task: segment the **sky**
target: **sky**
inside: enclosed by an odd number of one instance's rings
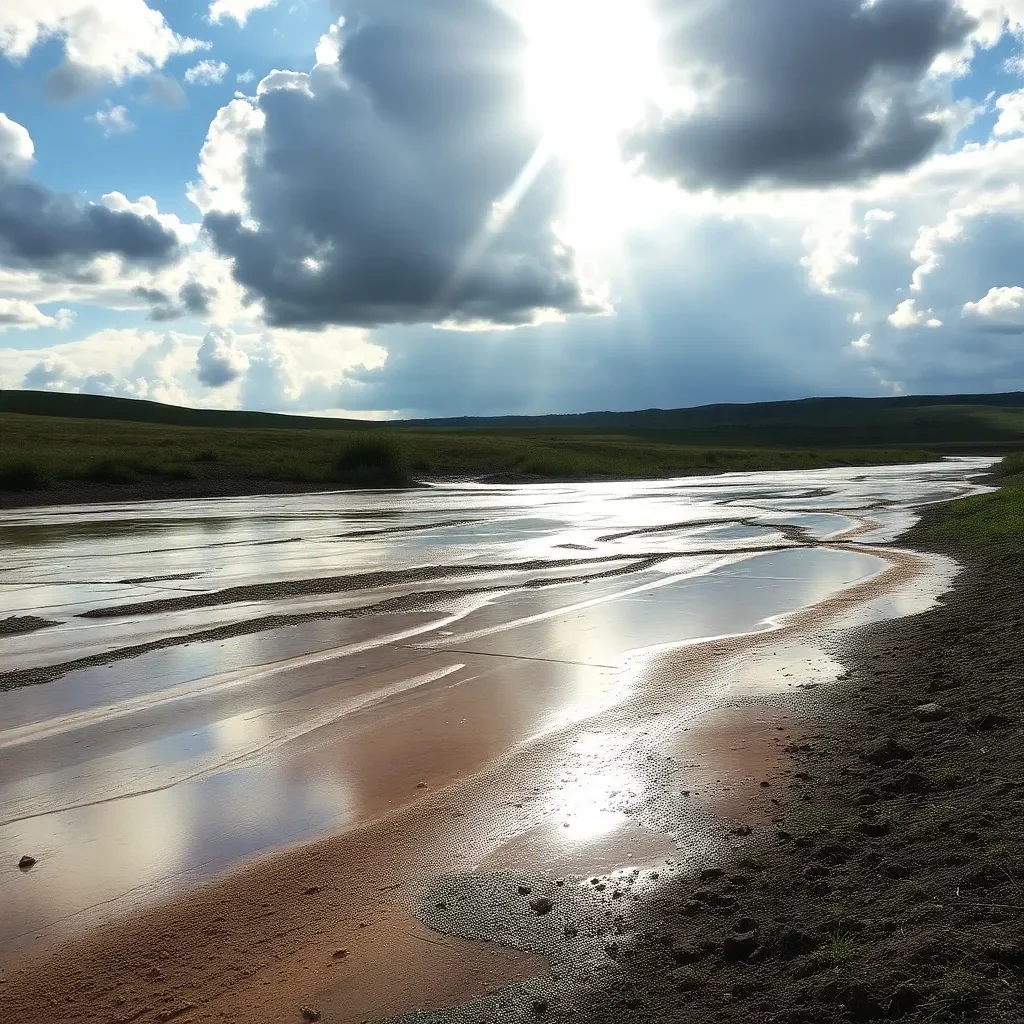
[[[197,406],[382,418],[624,410],[839,395],[875,396],[1024,390],[1024,0],[211,0],[4,0],[0,7],[0,387],[104,394]]]

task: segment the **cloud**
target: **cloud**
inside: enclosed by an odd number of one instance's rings
[[[109,137],[116,134],[123,134],[133,132],[136,126],[129,118],[127,108],[122,105],[113,105],[108,101],[107,107],[98,111],[86,119],[94,122],[100,126],[104,137]]]
[[[244,374],[249,367],[249,357],[239,348],[234,331],[214,327],[205,337],[196,355],[196,371],[199,381],[204,385],[211,388],[220,388],[232,383]]]
[[[58,326],[58,320],[43,313],[32,303],[20,300],[0,298],[0,331],[10,328],[32,329],[49,326]]]
[[[236,75],[236,83],[240,85],[247,85],[252,83],[256,77],[255,72],[250,69]]]
[[[140,299],[151,307],[147,319],[157,322],[164,322],[191,315],[202,317],[210,313],[216,294],[216,289],[193,280],[188,280],[180,288],[176,299],[162,288],[144,285],[136,285],[132,290],[132,294]]]
[[[252,12],[272,7],[277,0],[213,0],[209,7],[208,18],[213,23],[218,23],[228,18],[233,19],[240,27],[244,27],[249,16]]]
[[[178,81],[172,76],[160,73],[156,73],[149,76],[147,80],[147,88],[143,98],[146,103],[171,109],[183,109],[188,106],[188,100],[184,90]]]
[[[98,203],[81,203],[72,197],[53,192],[42,185],[24,178],[10,178],[0,189],[0,267],[56,270],[71,275],[83,271],[91,260],[102,255],[116,255],[125,261],[157,265],[171,261],[179,255],[179,238],[151,212],[125,208],[127,200],[115,192]]]
[[[184,76],[185,83],[203,86],[213,85],[221,82],[229,69],[227,63],[207,59],[199,62],[185,71]]]
[[[1024,134],[1024,89],[1015,92],[1003,95],[997,98],[996,107],[999,112],[999,117],[993,130],[994,134],[998,136],[1006,136]]]
[[[553,228],[562,202],[563,168],[543,153],[541,136],[528,118],[521,71],[524,40],[517,23],[486,0],[442,0],[426,5],[405,0],[354,1],[343,5],[354,28],[342,30],[342,65],[318,64],[311,73],[273,72],[260,83],[254,105],[237,99],[218,113],[202,150],[199,183],[190,190],[218,252],[233,261],[235,280],[262,304],[269,324],[311,327],[452,321],[463,324],[520,325],[559,314],[601,311],[581,282],[574,255]]]
[[[0,112],[0,187],[8,174],[25,174],[31,167],[34,161],[34,144],[28,131],[20,124],[12,120],[4,114]]]
[[[930,154],[948,137],[955,120],[948,95],[928,73],[938,58],[951,60],[963,52],[978,24],[953,0],[800,0],[752,4],[745,0],[656,0],[656,9],[670,30],[665,53],[682,106],[664,111],[630,138],[626,149],[640,158],[646,174],[672,180],[687,189],[737,190],[750,186],[817,186],[858,181],[909,168]]]
[[[0,114],[0,269],[57,271],[71,276],[88,274],[88,263],[98,256],[118,256],[124,261],[155,265],[169,262],[179,255],[178,219],[159,215],[155,202],[147,197],[134,204],[118,192],[106,194],[99,203],[81,203],[71,196],[58,194],[25,176],[32,164],[33,146],[31,138],[23,127]]]
[[[54,98],[66,100],[80,96],[106,83],[121,84],[129,78],[148,74],[161,68],[173,56],[207,48],[206,43],[179,35],[170,29],[162,13],[140,0],[5,0],[0,9],[0,52],[13,62],[21,61],[43,42],[55,38],[63,44],[64,60],[49,76],[46,89]]]
[[[365,331],[333,328],[316,335],[293,331],[248,332],[212,331],[215,341],[193,334],[132,329],[98,331],[73,341],[33,349],[0,347],[0,388],[25,388],[70,391],[141,398],[199,407],[237,407],[244,392],[251,398],[250,407],[288,411],[332,409],[354,370],[382,364],[385,354],[366,340]],[[211,371],[211,382],[233,375],[231,382],[216,384],[200,381],[201,367]]]
[[[1024,334],[1024,287],[1013,286],[1011,287],[993,287],[983,298],[976,302],[966,302],[962,309],[963,319],[970,321],[977,330],[1000,334]]]
[[[899,304],[895,312],[888,317],[889,323],[897,329],[904,330],[917,326],[927,326],[931,328],[941,327],[943,322],[931,316],[931,310],[926,311],[917,309],[915,300],[911,298],[903,301]]]

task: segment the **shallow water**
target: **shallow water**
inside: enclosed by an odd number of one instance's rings
[[[259,853],[373,819],[415,799],[420,780],[434,787],[466,777],[544,734],[642,695],[642,667],[651,651],[707,638],[764,630],[779,618],[876,576],[888,564],[876,554],[842,547],[844,536],[857,528],[875,539],[899,533],[913,518],[912,506],[965,493],[990,460],[962,460],[926,466],[778,474],[744,474],[656,483],[518,487],[442,486],[402,493],[328,494],[28,511],[0,514],[0,617],[34,615],[56,623],[40,632],[0,640],[0,672],[61,665],[89,655],[99,663],[71,669],[52,682],[0,694],[0,940],[61,937],[188,887]],[[236,591],[198,609],[188,599],[226,589],[280,584],[253,596]],[[413,602],[397,613],[340,617],[393,597]],[[245,632],[251,620],[282,613],[298,617],[287,627]],[[931,596],[891,595],[885,613],[906,614]],[[188,634],[216,626],[226,631],[213,641],[189,642]],[[175,637],[182,641],[138,655],[126,649]],[[40,861],[28,875],[13,867],[24,852]],[[113,608],[110,618],[79,617]],[[132,608],[158,599],[158,609]]]

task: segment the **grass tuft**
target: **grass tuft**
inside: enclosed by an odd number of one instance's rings
[[[358,487],[393,488],[407,487],[412,483],[398,438],[394,435],[378,434],[370,434],[356,437],[346,442],[334,462],[334,479],[347,486]]]

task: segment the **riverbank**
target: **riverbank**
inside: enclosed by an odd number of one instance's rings
[[[399,488],[437,481],[485,481],[493,483],[571,482],[657,479],[713,473],[770,470],[809,470],[834,467],[924,463],[939,458],[932,452],[909,448],[799,448],[679,444],[673,437],[617,436],[439,430],[416,432],[396,428],[377,434],[349,429],[280,429],[182,426],[0,413],[0,509],[71,504],[243,496],[369,488]]]
[[[625,906],[589,983],[539,1005],[546,1019],[604,1021],[777,1022],[781,1024],[834,1024],[878,1020],[925,1022],[1020,1021],[1024,956],[1024,784],[1020,771],[1021,726],[1024,716],[1020,655],[1024,618],[1024,541],[1021,476],[1010,476],[1004,492],[933,510],[901,544],[951,553],[965,570],[940,606],[922,615],[861,630],[842,641],[841,659],[848,668],[837,685],[801,693],[791,711],[806,722],[803,739],[789,747],[795,769],[772,799],[772,819],[737,837],[734,858],[701,875],[665,880]]]

